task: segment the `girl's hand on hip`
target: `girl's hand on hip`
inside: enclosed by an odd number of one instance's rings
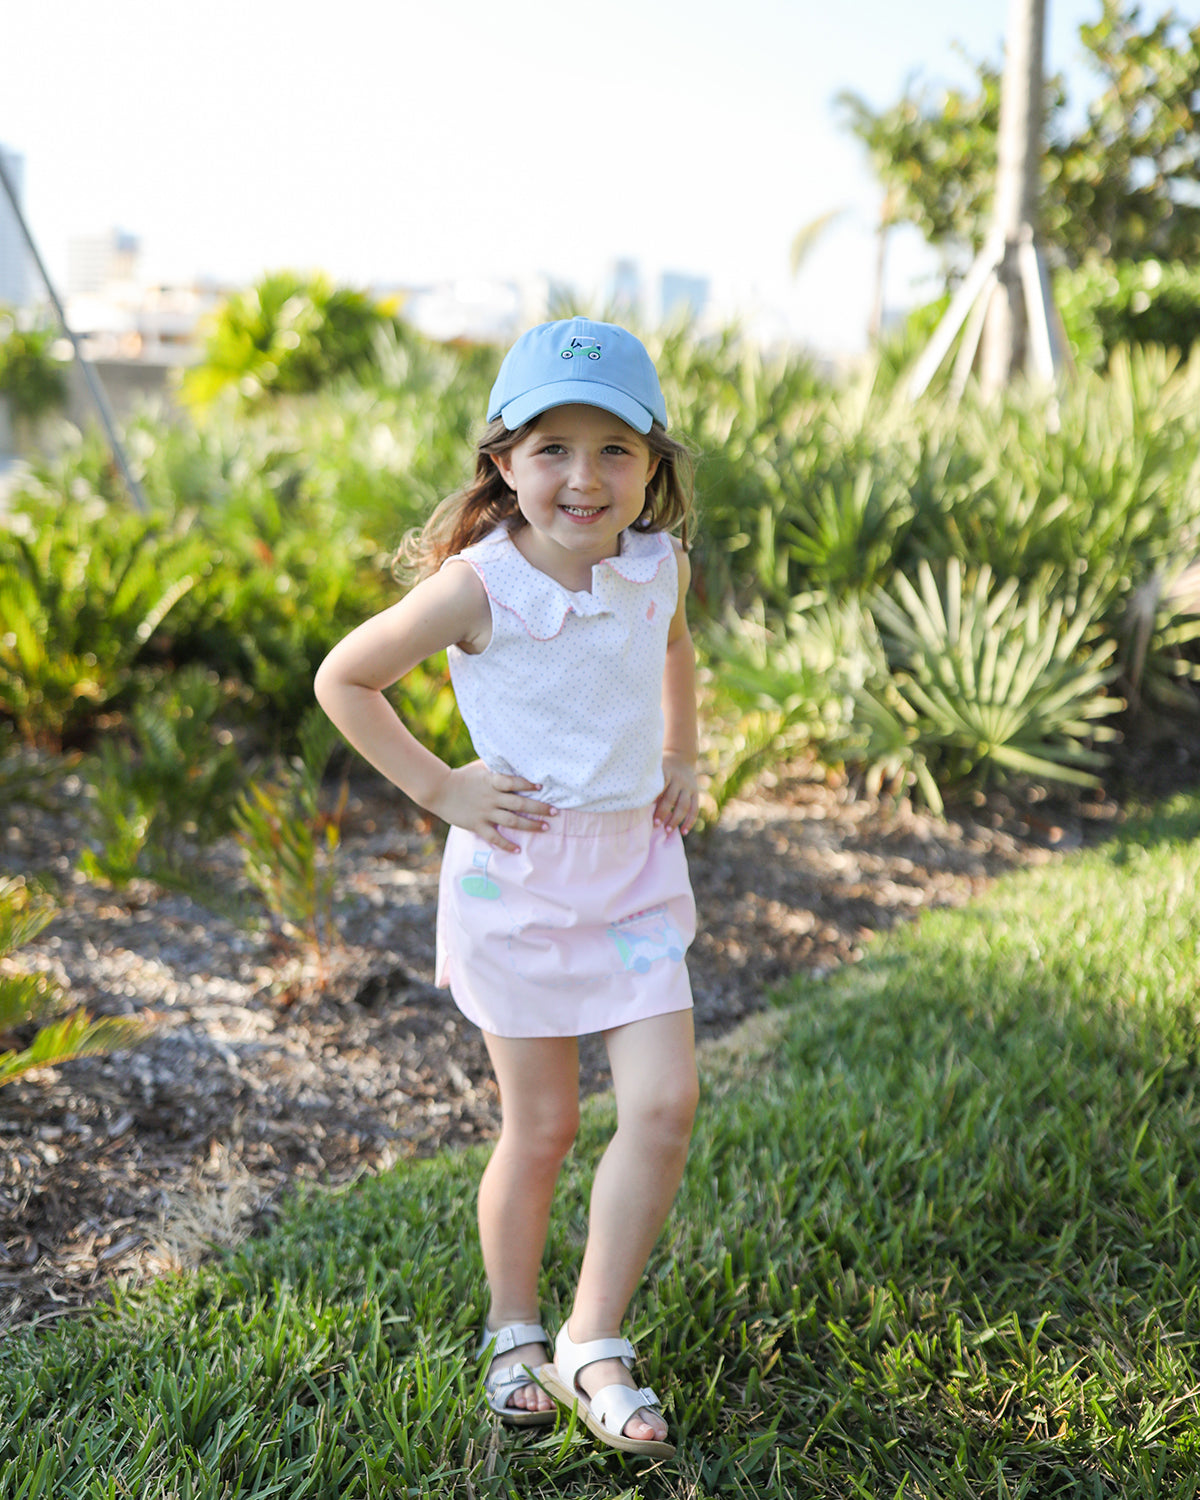
[[[487,843],[506,852],[518,852],[519,847],[506,838],[502,830],[506,828],[544,832],[548,826],[546,819],[554,816],[557,810],[524,794],[540,790],[540,786],[518,776],[493,773],[479,760],[466,766],[449,772],[444,794],[430,810],[447,822],[470,831]]]
[[[663,759],[665,786],[656,801],[654,811],[654,822],[670,832],[677,828],[686,835],[696,823],[699,810],[699,792],[697,770],[689,760],[666,754]]]

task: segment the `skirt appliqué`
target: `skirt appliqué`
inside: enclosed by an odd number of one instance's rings
[[[437,983],[448,986],[459,1009],[480,1027],[501,1037],[582,1035],[692,1006],[691,990],[684,959],[695,932],[695,909],[681,835],[654,826],[651,807],[621,813],[560,812],[547,832],[514,832],[522,847],[516,854],[497,850],[464,830],[451,828],[443,856],[437,920]]]

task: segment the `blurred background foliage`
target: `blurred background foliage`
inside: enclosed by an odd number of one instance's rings
[[[385,330],[398,338],[402,333],[394,305],[377,301],[361,291],[335,284],[325,275],[281,271],[267,275],[256,284],[226,299],[210,320],[204,342],[204,359],[184,380],[185,395],[198,406],[206,403],[232,384],[246,401],[273,393],[295,394],[315,391],[341,375],[360,373],[373,362],[373,340]]]
[[[0,306],[0,396],[6,399],[14,416],[32,421],[65,404],[66,382],[63,363],[55,355],[53,347],[59,334],[44,323],[27,326],[14,310]]]
[[[1116,732],[1193,736],[1200,621],[1200,356],[1189,356],[1200,320],[1200,27],[1104,0],[1100,19],[1080,33],[1101,84],[1085,114],[1072,113],[1060,79],[1048,84],[1044,229],[1057,263],[1057,298],[1078,371],[1056,400],[1021,384],[990,404],[971,391],[953,409],[938,382],[915,407],[902,394],[901,377],[928,337],[988,223],[999,107],[999,69],[979,63],[976,92],[912,93],[883,111],[845,95],[846,124],[869,149],[883,188],[882,230],[907,219],[944,253],[945,292],[876,344],[867,359],[834,374],[795,349],[764,353],[732,328],[700,336],[683,324],[644,333],[667,392],[673,430],[697,453],[699,516],[692,532],[694,616],[706,703],[709,820],[760,771],[792,756],[935,807],[997,779],[1099,785]],[[277,271],[228,299],[211,320],[202,360],[183,380],[184,409],[170,420],[146,412],[126,425],[125,442],[150,512],[135,513],[96,434],[77,435],[54,458],[37,460],[11,494],[0,538],[0,764],[25,777],[30,755],[83,755],[93,802],[91,872],[116,881],[185,870],[191,843],[226,836],[253,780],[279,789],[303,759],[314,669],[337,638],[398,596],[391,563],[400,539],[466,478],[500,349],[430,343],[386,304],[320,276]],[[392,697],[418,734],[448,760],[471,755],[441,660],[397,684]],[[49,345],[10,326],[0,372],[33,360],[42,405],[55,399]]]
[[[693,613],[706,682],[711,817],[753,771],[794,753],[935,806],[995,778],[1031,777],[1096,784],[1108,743],[1135,686],[1138,712],[1181,714],[1194,704],[1196,591],[1177,584],[1200,553],[1200,363],[1153,345],[1117,346],[1103,370],[1084,370],[1054,407],[1035,391],[1015,389],[999,405],[968,398],[952,412],[936,389],[914,408],[898,392],[903,359],[886,348],[860,369],[834,379],[799,353],[763,354],[730,331],[711,339],[677,328],[646,336],[668,393],[673,428],[699,455]],[[196,787],[214,764],[223,766],[222,796],[187,798],[184,784],[163,791],[196,828],[209,801],[214,836],[228,830],[229,755],[211,735],[233,734],[248,776],[273,756],[296,756],[316,665],[339,636],[399,595],[390,564],[400,539],[471,471],[473,441],[500,350],[435,347],[408,331],[379,340],[370,363],[308,395],[247,393],[235,384],[202,411],[170,423],[145,414],[129,425],[126,443],[152,512],[136,515],[115,485],[105,452],[92,434],[32,470],[13,494],[0,542],[0,731],[12,744],[93,755],[98,787],[125,780],[138,806],[154,802],[147,779],[187,760]],[[441,662],[430,662],[394,690],[395,703],[437,752],[454,760],[471,754]],[[178,864],[179,828],[158,820],[169,841],[157,867]],[[128,828],[109,868],[132,870]],[[141,769],[140,777],[114,760],[118,741]]]
[[[1200,251],[1200,21],[1190,25],[1170,9],[1153,21],[1142,19],[1140,5],[1104,0],[1099,19],[1079,29],[1084,56],[1096,76],[1097,92],[1082,111],[1069,97],[1062,76],[1047,79],[1039,230],[1056,268],[1055,292],[1076,357],[1093,366],[1105,363],[1111,350],[1126,342],[1154,342],[1188,351],[1197,337]],[[909,222],[939,251],[946,284],[954,286],[981,247],[990,226],[997,157],[1001,71],[999,62],[975,62],[976,88],[932,90],[917,84],[891,106],[878,110],[850,91],[838,98],[846,126],[865,146],[882,189],[880,233]]]
[[[1190,27],[1170,9],[1152,23],[1141,21],[1140,6],[1105,0],[1097,23],[1079,29],[1086,61],[1097,75],[1098,91],[1081,115],[1073,106],[1061,75],[1046,84],[1041,229],[1066,265],[1079,265],[1094,255],[1115,262],[1155,259],[1196,263],[1200,256],[1200,203],[1194,192],[1200,161],[1200,21]],[[847,127],[864,143],[885,191],[887,222],[915,224],[931,244],[946,251],[948,275],[961,274],[982,245],[990,223],[997,158],[1001,71],[998,63],[976,62],[977,92],[950,88],[933,94],[917,85],[895,104],[878,111],[850,91],[838,97]]]

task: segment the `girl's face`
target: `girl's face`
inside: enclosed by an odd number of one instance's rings
[[[641,515],[648,485],[660,462],[643,438],[619,418],[599,408],[578,404],[556,407],[539,417],[534,428],[513,448],[493,458],[505,483],[516,493],[517,506],[528,525],[517,533],[517,545],[529,561],[572,590],[589,588],[592,565],[619,552],[619,534]]]

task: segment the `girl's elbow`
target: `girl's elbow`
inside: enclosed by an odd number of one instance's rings
[[[317,669],[313,681],[314,696],[319,705],[328,713],[338,685],[338,679],[330,664],[330,657],[326,657]]]
[[[341,728],[348,717],[361,712],[365,700],[379,694],[379,690],[360,680],[346,670],[346,662],[339,661],[336,649],[321,664],[313,677],[314,698],[330,719]]]

